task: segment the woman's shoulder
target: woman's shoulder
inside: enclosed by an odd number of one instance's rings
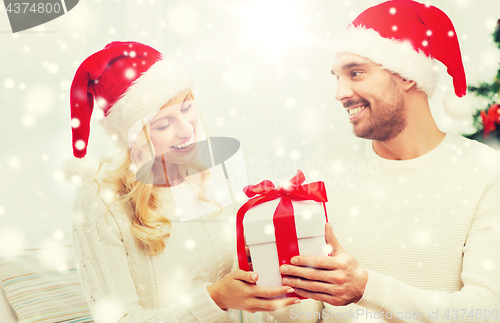
[[[93,180],[89,182],[81,184],[76,190],[75,197],[76,195],[76,199],[81,198],[87,201],[88,202],[96,198],[100,193],[100,185],[97,180]]]
[[[114,196],[116,196],[113,191],[103,185],[102,182],[99,182],[95,179],[89,182],[81,184],[77,189],[75,195],[75,201],[81,201],[83,204],[88,205],[93,202],[99,204],[103,204],[106,206],[108,206]]]
[[[74,212],[82,216],[83,219],[88,219],[92,218],[96,219],[110,213],[116,220],[129,218],[126,210],[123,206],[118,194],[110,188],[97,180],[82,184],[76,191],[74,202]],[[89,216],[91,213],[92,217]]]

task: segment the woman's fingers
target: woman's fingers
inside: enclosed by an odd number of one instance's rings
[[[234,274],[234,278],[240,280],[253,284],[254,283],[258,280],[258,274],[250,271],[250,272],[245,271],[238,269],[232,274]]]
[[[255,303],[253,307],[256,311],[264,311],[262,312],[270,311],[274,311],[287,306],[299,303],[300,299],[293,297],[291,298],[286,298],[271,300],[264,300],[256,299]]]
[[[286,295],[288,293],[292,293],[295,291],[290,286],[286,286],[270,287],[255,286],[253,294],[255,297],[264,298],[269,298],[282,295]]]
[[[247,260],[250,270],[253,271],[252,260],[251,262],[251,257],[250,253],[249,248],[248,246],[245,246],[245,250],[247,258]]]

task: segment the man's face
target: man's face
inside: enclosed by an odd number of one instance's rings
[[[353,132],[358,137],[380,141],[387,141],[398,135],[407,126],[405,101],[402,89],[399,84],[399,77],[367,59],[350,53],[340,53],[336,57],[331,73],[338,78],[338,84],[336,92],[336,99],[340,101],[349,114],[349,118],[353,126]]]

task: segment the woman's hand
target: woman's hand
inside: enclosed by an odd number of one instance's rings
[[[258,274],[251,272],[247,272],[239,269],[226,275],[223,279],[206,287],[214,302],[222,309],[225,310],[229,308],[243,310],[252,313],[259,311],[273,311],[286,306],[301,302],[298,298],[266,299],[272,297],[291,293],[295,290],[288,286],[270,287],[255,286],[255,283],[258,278]]]

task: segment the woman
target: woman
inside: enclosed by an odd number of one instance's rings
[[[263,288],[254,284],[258,277],[255,273],[235,270],[234,241],[225,237],[232,228],[223,221],[213,221],[214,214],[220,217],[227,213],[209,191],[209,178],[213,175],[203,161],[203,148],[196,143],[205,140],[189,79],[179,65],[165,58],[151,47],[136,42],[113,42],[84,61],[77,71],[71,89],[74,162],[67,164],[67,175],[83,182],[76,195],[73,237],[79,273],[90,308],[96,322],[224,322],[229,320],[226,309],[231,308],[253,312],[274,310],[298,302],[297,298],[267,299],[262,298],[283,295],[294,291],[290,287]],[[96,176],[85,158],[94,99],[104,113],[101,123],[122,150],[114,156],[103,160]],[[190,214],[187,218],[199,217],[194,221],[183,221],[179,210]]]

